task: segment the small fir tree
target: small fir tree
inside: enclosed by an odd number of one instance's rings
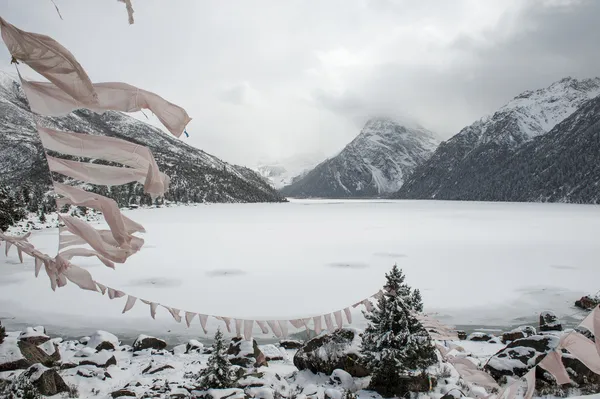
[[[428,333],[415,316],[415,312],[422,310],[422,302],[420,292],[414,291],[404,282],[405,277],[395,264],[393,268],[386,276],[385,292],[379,299],[377,308],[371,313],[364,313],[369,323],[362,337],[362,352],[366,361],[373,373],[370,388],[387,397],[405,394],[407,376],[418,372],[422,372],[436,361],[433,343]]]
[[[45,209],[46,208],[42,207],[40,209],[38,218],[41,223],[45,223],[47,219],[46,218],[46,214]]]
[[[0,322],[0,344],[2,344],[6,335],[5,329]]]
[[[25,213],[22,205],[17,202],[5,187],[0,187],[0,231],[4,231],[10,226],[16,223],[25,217]]]
[[[208,360],[207,368],[200,371],[199,378],[200,389],[204,390],[213,389],[221,389],[230,388],[234,385],[234,380],[232,376],[231,364],[228,359],[222,332],[217,330],[212,347],[213,350]]]

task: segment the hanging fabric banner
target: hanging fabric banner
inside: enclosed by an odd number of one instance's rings
[[[1,35],[10,53],[13,58],[26,64],[38,73],[46,78],[62,90],[81,103],[92,107],[98,102],[97,95],[87,74],[83,68],[66,48],[48,36],[24,31],[17,28],[0,17],[0,25]]]
[[[185,109],[169,102],[156,94],[125,83],[116,82],[96,83],[92,85],[98,97],[98,103],[93,106],[87,106],[72,97],[50,82],[39,82],[27,81],[21,77],[22,87],[28,99],[32,112],[42,115],[53,116],[64,116],[77,109],[86,108],[98,113],[103,113],[110,110],[130,113],[147,109],[154,113],[168,131],[176,137],[180,137],[186,126],[191,120]]]

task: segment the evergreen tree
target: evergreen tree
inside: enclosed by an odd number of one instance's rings
[[[10,226],[16,223],[20,220],[25,217],[25,213],[23,208],[21,204],[18,204],[5,187],[0,187],[0,231],[4,231]]]
[[[402,395],[408,391],[405,382],[408,376],[420,371],[435,363],[436,359],[433,343],[428,333],[415,316],[415,312],[423,308],[420,292],[414,291],[403,282],[405,278],[401,270],[394,265],[392,271],[386,275],[385,293],[379,299],[377,308],[371,313],[364,313],[369,323],[362,337],[362,351],[365,360],[372,371],[371,388],[386,397]]]
[[[46,215],[45,208],[43,207],[41,207],[39,213],[38,218],[41,223],[45,223],[46,221]]]
[[[208,360],[207,368],[201,370],[199,377],[200,389],[204,390],[213,389],[217,389],[232,388],[234,381],[232,375],[231,364],[228,359],[222,332],[218,329],[215,335],[215,340],[212,346],[213,350]]]
[[[2,344],[6,335],[5,329],[0,322],[0,344]]]

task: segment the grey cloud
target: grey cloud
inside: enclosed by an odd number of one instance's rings
[[[189,127],[189,143],[229,161],[251,165],[260,158],[279,159],[301,152],[332,154],[352,139],[369,116],[390,116],[409,122],[413,120],[447,137],[527,89],[545,86],[567,75],[586,77],[600,74],[599,27],[595,20],[600,13],[600,2],[592,0],[556,7],[539,0],[454,0],[299,0],[209,1],[183,0],[172,2],[153,0],[134,2],[136,23],[129,27],[122,2],[63,0],[57,3],[65,20],[60,20],[49,0],[6,0],[0,3],[0,16],[24,29],[49,34],[70,49],[95,81],[123,81],[151,90],[186,108],[193,119]],[[14,72],[7,52],[0,44],[0,68]]]
[[[334,112],[353,118],[362,119],[369,115],[381,113],[396,115],[399,119],[413,117],[421,124],[447,137],[484,115],[493,111],[523,91],[543,87],[566,76],[582,78],[598,76],[600,72],[600,53],[596,50],[600,39],[600,27],[596,18],[600,13],[600,1],[584,1],[562,6],[543,5],[539,2],[532,2],[526,7],[519,10],[507,12],[495,27],[476,36],[462,35],[456,39],[443,51],[453,55],[453,61],[441,66],[409,66],[398,63],[378,65],[361,79],[349,84],[349,94],[335,97],[322,93],[314,93],[315,101]]]

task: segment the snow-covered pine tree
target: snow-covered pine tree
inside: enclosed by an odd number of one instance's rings
[[[2,344],[6,336],[5,329],[0,322],[0,344]]]
[[[25,214],[22,204],[17,203],[6,187],[0,187],[0,231],[4,231],[10,226],[14,224],[23,218]]]
[[[201,370],[198,378],[199,384],[199,388],[203,390],[231,388],[234,382],[232,375],[231,364],[228,359],[222,332],[218,329],[214,338],[215,340],[212,346],[212,352],[208,360],[207,368]]]
[[[402,395],[408,392],[407,381],[411,375],[421,372],[436,361],[436,357],[433,344],[427,331],[413,314],[423,308],[420,292],[414,291],[404,282],[405,277],[395,264],[393,268],[386,276],[387,281],[384,287],[384,293],[380,298],[377,306],[372,313],[364,313],[369,323],[362,337],[362,351],[364,358],[372,372],[370,388],[387,397]]]

